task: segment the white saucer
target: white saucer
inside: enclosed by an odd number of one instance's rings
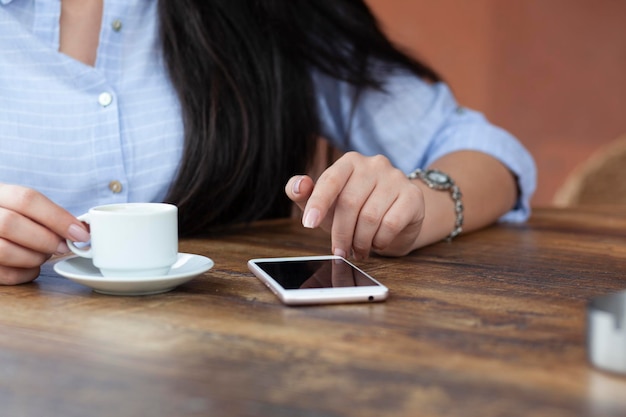
[[[162,276],[148,277],[104,277],[96,267],[94,267],[90,259],[79,257],[71,257],[58,262],[54,266],[54,271],[65,277],[88,287],[99,293],[111,295],[146,295],[163,293],[169,291],[182,284],[207,271],[213,267],[214,263],[210,258],[193,254],[179,253],[177,261],[172,267],[168,274]]]

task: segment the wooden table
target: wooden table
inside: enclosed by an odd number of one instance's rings
[[[528,224],[498,226],[426,248],[399,260],[376,257],[357,264],[389,287],[392,295],[385,303],[303,307],[285,307],[247,270],[246,261],[253,257],[290,256],[328,253],[330,241],[325,233],[303,229],[296,221],[286,220],[260,223],[224,237],[181,242],[181,250],[210,256],[216,264],[212,270],[168,294],[139,297],[104,296],[56,275],[48,264],[34,284],[0,288],[0,415],[5,416],[330,416],[626,416],[626,378],[597,371],[587,363],[585,340],[585,307],[589,298],[626,288],[626,211],[537,209]]]

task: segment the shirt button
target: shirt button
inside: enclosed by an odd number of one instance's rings
[[[122,186],[121,182],[117,180],[114,180],[109,183],[109,188],[113,193],[117,194],[121,192],[123,187]]]
[[[120,31],[122,27],[122,23],[121,20],[117,19],[115,19],[111,24],[112,29],[116,32],[118,32]]]
[[[104,92],[99,95],[98,100],[99,104],[103,107],[107,107],[111,104],[113,100],[113,96],[109,93],[108,92]]]

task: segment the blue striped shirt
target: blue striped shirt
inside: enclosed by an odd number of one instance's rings
[[[58,52],[60,0],[0,0],[0,182],[18,184],[36,189],[78,216],[94,205],[132,201],[163,201],[175,176],[182,155],[183,131],[180,104],[167,75],[158,38],[157,2],[153,0],[105,0],[96,64],[92,68]],[[444,154],[463,149],[483,151],[499,159],[518,176],[521,194],[517,207],[504,216],[503,220],[520,221],[529,215],[529,201],[535,187],[536,173],[532,157],[514,137],[489,123],[480,113],[458,107],[448,87],[442,83],[431,84],[399,71],[387,80],[385,93],[369,91],[355,104],[351,85],[314,73],[323,136],[342,150],[356,150],[367,155],[384,154],[400,169],[407,173],[418,167],[425,167]]]

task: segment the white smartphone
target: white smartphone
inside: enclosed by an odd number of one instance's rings
[[[340,256],[307,256],[305,257],[292,257],[252,259],[248,261],[248,267],[284,304],[291,305],[364,302],[384,301],[388,295],[388,288]]]

